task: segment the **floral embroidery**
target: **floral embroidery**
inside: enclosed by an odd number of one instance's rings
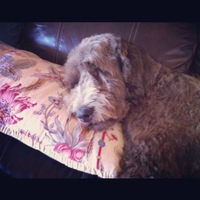
[[[103,172],[103,166],[101,162],[100,163],[101,159],[102,148],[106,146],[105,140],[104,142],[106,135],[108,139],[108,141],[117,140],[118,140],[116,136],[115,136],[112,132],[110,137],[109,134],[106,132],[108,131],[104,131],[102,134],[102,138],[98,141],[99,148],[97,160],[97,164],[96,168],[99,169],[101,169]]]
[[[18,131],[19,133],[20,134],[27,137],[32,139],[33,143],[35,141],[40,144],[42,144],[42,142],[39,137],[38,137],[36,133],[34,134],[33,134],[28,130],[21,129]]]
[[[74,119],[66,119],[65,113],[66,109],[63,100],[63,98],[66,93],[63,80],[64,68],[60,66],[41,59],[34,54],[5,46],[0,44],[0,80],[2,81],[0,84],[0,128],[1,132],[15,137],[26,144],[37,149],[55,159],[59,156],[67,166],[84,171],[89,172],[95,168],[99,175],[103,177],[113,177],[119,167],[115,166],[117,159],[121,152],[121,142],[120,129],[110,128],[102,132],[87,131],[83,130],[78,122]],[[42,93],[41,97],[36,104],[29,101],[35,97],[35,96]],[[49,86],[45,91],[46,85],[53,84],[52,91]],[[30,107],[32,112],[25,116],[28,112]],[[51,95],[56,91],[57,95]],[[30,78],[27,83],[27,77]],[[34,127],[32,125],[34,118]],[[34,116],[30,116],[33,112]],[[20,82],[15,83],[16,80]],[[21,94],[28,94],[27,96]],[[34,64],[35,66],[31,68]]]
[[[66,85],[64,84],[62,74],[64,74],[62,65],[59,71],[57,68],[56,70],[56,68],[50,65],[48,68],[49,73],[42,72],[39,70],[38,70],[31,76],[36,77],[39,79],[36,82],[30,85],[23,88],[21,88],[25,91],[29,91],[38,89],[44,84],[47,82],[55,82],[60,85],[58,86],[61,88],[62,88]]]
[[[31,67],[37,64],[35,60],[25,59],[19,59],[15,60],[11,54],[9,52],[8,54],[0,55],[0,74],[5,77],[12,79],[15,81],[19,80],[22,77],[20,69],[23,69]]]
[[[85,155],[90,152],[87,150],[91,147],[89,145],[94,133],[90,134],[89,138],[85,138],[84,136],[83,129],[82,131],[80,127],[77,123],[75,126],[72,131],[69,128],[70,120],[67,121],[64,129],[61,127],[61,123],[59,122],[58,117],[56,117],[55,122],[58,130],[56,134],[57,135],[57,139],[56,144],[54,148],[54,150],[58,152],[59,153],[65,154],[67,157],[75,161],[80,162],[81,162]],[[59,142],[59,138],[62,137],[62,142]],[[55,135],[55,130],[54,133]]]
[[[59,143],[55,146],[54,150],[58,152],[59,153],[65,154],[67,157],[73,160],[78,162],[82,161],[82,160],[86,153],[85,151],[81,149],[77,149],[69,146],[68,144],[64,143],[59,144]]]
[[[33,113],[36,115],[43,115],[45,119],[40,121],[43,123],[44,129],[48,131],[48,135],[45,136],[49,138],[49,139],[54,147],[54,151],[58,152],[63,154],[74,161],[81,162],[84,157],[88,151],[88,147],[90,147],[90,145],[89,145],[94,133],[89,136],[89,138],[84,137],[83,131],[79,125],[78,122],[72,130],[69,127],[71,120],[67,120],[63,127],[59,119],[59,115],[54,118],[54,123],[50,123],[50,119],[55,113],[54,109],[58,109],[59,110],[62,108],[63,104],[63,97],[60,93],[58,98],[52,96],[48,97],[50,103],[47,107],[45,104],[42,104],[40,110]]]
[[[39,111],[33,111],[35,112],[32,114],[38,115],[42,115],[43,113],[45,121],[41,121],[45,126],[48,130],[48,118],[54,115],[55,112],[52,110],[55,108],[59,110],[62,108],[63,104],[63,94],[59,94],[59,97],[58,98],[51,96],[48,97],[48,99],[51,103],[46,107],[46,105],[45,104],[41,104],[41,107]]]
[[[20,113],[24,110],[31,107],[35,106],[38,103],[32,103],[28,101],[31,98],[27,97],[19,97],[19,90],[21,86],[21,84],[11,87],[10,86],[9,84],[4,84],[0,89],[0,124],[6,125],[7,124],[12,125],[10,124],[15,124],[20,121],[24,119],[19,117],[16,115]]]
[[[104,147],[105,146],[105,142],[101,139],[98,141],[98,145],[101,147]]]
[[[41,79],[45,81],[53,82],[57,82],[61,88],[65,85],[63,81],[63,79],[62,75],[64,74],[64,69],[62,65],[60,69],[61,70],[56,69],[55,67],[50,65],[48,68],[48,71],[50,72],[46,73],[42,72],[38,70],[39,71],[33,74],[34,77],[38,77],[40,81],[40,79]]]

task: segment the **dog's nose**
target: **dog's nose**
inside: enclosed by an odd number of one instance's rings
[[[94,108],[92,107],[81,107],[77,112],[76,114],[79,119],[84,122],[90,122],[92,118],[92,115],[94,111]]]

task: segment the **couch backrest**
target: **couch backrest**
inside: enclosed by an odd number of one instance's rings
[[[108,32],[113,33],[131,42],[134,42],[143,48],[158,62],[165,65],[170,68],[179,71],[187,73],[192,62],[197,46],[197,29],[194,23],[151,23],[147,22],[137,23],[130,22],[126,23],[110,22],[87,23],[83,22],[75,23],[77,22],[41,22],[35,23],[31,23],[26,23],[23,33],[21,42],[22,48],[32,51],[41,57],[50,61],[63,65],[70,50],[84,38],[96,34]]]

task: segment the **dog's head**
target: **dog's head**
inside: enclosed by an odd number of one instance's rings
[[[83,39],[82,42],[69,53],[68,58],[65,64],[65,81],[69,90],[69,95],[65,98],[68,109],[68,113],[69,117],[74,116],[78,119],[81,124],[89,129],[100,130],[104,129],[116,122],[121,120],[126,116],[130,106],[127,99],[129,91],[128,86],[132,80],[132,64],[129,59],[128,44],[112,34],[107,33],[105,34],[96,35]]]

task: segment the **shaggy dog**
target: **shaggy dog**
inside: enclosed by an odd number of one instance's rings
[[[200,80],[185,74],[172,71],[156,62],[140,48],[109,33],[104,34],[96,35],[83,39],[81,43],[71,51],[65,64],[65,80],[68,86],[70,93],[66,100],[68,107],[68,115],[76,117],[83,127],[99,131],[107,128],[117,122],[121,122],[125,140],[122,158],[120,164],[121,170],[117,177],[130,178],[177,178],[200,177]]]

